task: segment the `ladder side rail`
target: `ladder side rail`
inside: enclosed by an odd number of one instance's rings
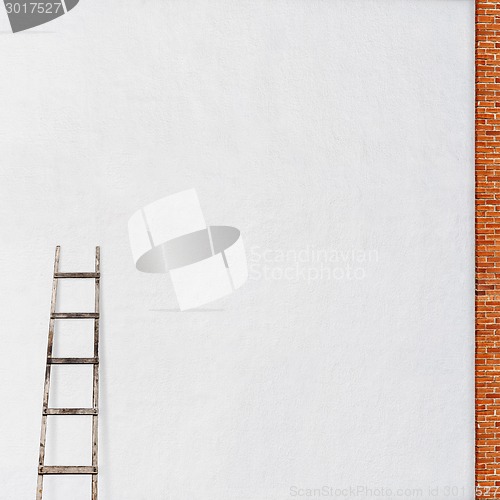
[[[54,268],[54,274],[52,287],[51,304],[48,339],[47,346],[47,358],[45,374],[43,401],[39,456],[39,467],[37,483],[37,489],[36,500],[42,500],[43,488],[43,480],[44,476],[41,471],[45,461],[46,438],[47,430],[47,412],[49,400],[49,395],[51,371],[51,365],[48,360],[52,357],[54,335],[55,321],[54,316],[56,309],[58,279],[55,277],[59,270],[60,246],[57,246],[55,251]]]
[[[98,419],[99,397],[99,363],[93,364],[93,407],[96,412],[92,417],[92,466],[98,470]],[[96,275],[95,282],[95,302],[94,311],[96,315],[94,322],[94,358],[99,358],[99,343],[100,299],[100,247],[97,245],[95,257],[95,271]],[[97,500],[98,496],[98,474],[92,475],[92,500]]]

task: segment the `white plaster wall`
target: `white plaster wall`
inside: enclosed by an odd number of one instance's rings
[[[103,290],[100,491],[103,500],[268,500],[292,498],[297,488],[386,488],[386,498],[400,498],[397,488],[422,488],[421,498],[432,498],[428,488],[460,487],[460,498],[473,499],[473,0],[239,0],[83,0],[69,15],[30,32],[9,35],[6,16],[0,8],[0,191],[2,347],[0,369],[0,499],[13,500],[34,498],[54,245],[62,245],[62,270],[91,270],[94,244],[102,245]],[[295,266],[295,262],[252,262],[253,278],[235,294],[194,312],[178,313],[168,278],[135,272],[128,246],[126,222],[133,211],[154,199],[195,186],[209,222],[240,227],[251,259],[276,257],[278,252],[310,248],[347,252],[342,260],[329,264],[337,279],[265,279],[257,274]],[[85,421],[72,420],[73,429],[54,426],[50,452],[55,460],[79,460],[78,445],[87,446]],[[87,479],[48,480],[47,499],[88,499]],[[83,375],[70,383],[56,382],[58,402],[85,392]],[[83,331],[62,335],[67,350],[86,340]],[[319,263],[298,262],[300,272],[314,272]],[[360,270],[356,278],[339,275],[349,266]],[[69,305],[71,295],[63,290],[61,308]]]

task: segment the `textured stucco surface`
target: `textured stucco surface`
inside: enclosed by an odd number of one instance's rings
[[[2,337],[0,443],[1,499],[34,499],[45,351],[54,245],[62,245],[62,270],[91,270],[94,244],[102,244],[103,289],[100,481],[101,498],[108,500],[258,500],[291,498],[291,488],[349,487],[422,488],[426,499],[429,487],[467,487],[464,498],[471,500],[474,480],[473,181],[473,2],[417,0],[247,1],[83,0],[69,15],[31,32],[9,35],[6,15],[0,11],[0,117],[0,193]],[[127,239],[127,219],[136,209],[164,195],[196,187],[208,222],[239,227],[255,269],[254,277],[236,293],[195,312],[179,313],[167,278],[145,275],[134,270]],[[263,271],[278,274],[284,266],[310,272],[319,266],[304,251],[295,262],[266,262],[283,251],[308,249],[344,252],[332,265],[337,279],[306,279],[302,273],[289,279],[263,279]],[[85,445],[86,420],[54,426],[50,456],[56,461],[82,461],[76,445]],[[47,499],[88,499],[88,490],[76,491],[80,478],[49,481]],[[55,384],[58,403],[85,391],[83,377]],[[61,309],[71,308],[72,294],[62,289]],[[357,277],[340,276],[348,264],[359,270]],[[74,349],[68,331],[58,349]],[[82,290],[80,306],[89,293]]]

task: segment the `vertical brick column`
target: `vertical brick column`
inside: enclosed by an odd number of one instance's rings
[[[476,0],[476,180],[476,486],[476,498],[500,498],[500,0]]]

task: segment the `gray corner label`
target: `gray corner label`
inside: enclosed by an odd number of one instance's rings
[[[12,30],[14,33],[32,28],[51,21],[63,15],[75,7],[79,2],[79,0],[65,0],[43,1],[9,0],[4,0],[5,7],[8,15]]]

